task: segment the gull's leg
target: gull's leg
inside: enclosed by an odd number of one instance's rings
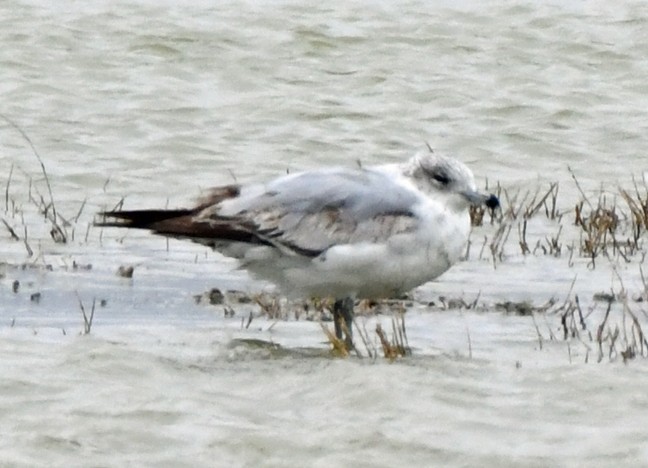
[[[335,334],[337,339],[342,340],[343,336],[342,325],[341,326],[342,316],[341,310],[343,307],[343,299],[338,299],[334,302],[333,309],[333,318],[335,330]]]
[[[346,346],[349,350],[353,349],[352,333],[354,309],[354,300],[351,296],[345,298],[336,300],[333,307],[333,314],[336,337],[340,340],[344,339]],[[347,336],[344,336],[344,328],[342,322],[346,326]]]

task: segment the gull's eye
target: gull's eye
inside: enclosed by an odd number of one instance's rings
[[[435,172],[432,174],[432,178],[436,181],[443,185],[447,185],[450,183],[450,179],[445,173],[441,172]]]

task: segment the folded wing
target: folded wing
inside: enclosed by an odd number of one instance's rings
[[[379,171],[369,170],[328,169],[284,176],[265,184],[220,187],[213,190],[192,209],[182,210],[150,210],[106,212],[100,225],[145,228],[166,236],[187,238],[216,248],[224,241],[231,241],[270,245],[289,255],[317,256],[333,245],[383,241],[394,235],[416,229],[418,221],[415,211],[421,195],[407,187],[398,184]]]

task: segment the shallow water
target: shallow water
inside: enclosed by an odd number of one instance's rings
[[[543,303],[578,293],[584,308],[595,307],[587,326],[594,335],[605,307],[592,300],[595,293],[625,290],[635,298],[643,292],[640,254],[626,261],[599,258],[595,269],[576,252],[570,263],[568,247],[580,243],[571,212],[581,196],[568,167],[593,201],[602,190],[610,204],[647,170],[648,124],[648,7],[642,2],[470,3],[466,2],[287,2],[86,3],[71,10],[54,1],[0,4],[0,92],[3,115],[29,135],[47,170],[57,211],[72,220],[68,244],[55,244],[35,204],[50,197],[38,160],[18,130],[4,121],[0,130],[0,209],[21,240],[16,243],[0,225],[0,465],[13,466],[301,466],[433,466],[615,466],[648,464],[643,425],[648,377],[645,360],[597,359],[597,347],[561,338],[559,316],[535,314],[541,342],[532,317],[503,313],[496,305],[504,301]],[[242,326],[253,305],[237,306],[235,317],[224,317],[222,307],[196,303],[193,297],[215,287],[256,293],[269,287],[250,280],[232,261],[191,244],[88,227],[94,213],[125,199],[125,207],[185,205],[210,186],[329,164],[369,164],[402,160],[428,142],[437,150],[457,156],[473,168],[480,186],[500,184],[512,194],[559,181],[564,247],[559,257],[520,254],[516,224],[502,259],[494,260],[483,239],[493,237],[496,225],[476,229],[467,261],[413,293],[416,304],[405,316],[413,356],[399,361],[331,358],[319,323],[304,320],[272,321],[256,315],[249,328]],[[530,245],[555,234],[559,223],[539,218],[529,224]],[[94,298],[97,302],[91,334],[84,336],[79,300],[88,313]],[[477,311],[439,306],[458,296],[480,304]],[[123,264],[136,265],[133,279],[118,278],[114,272]],[[370,332],[377,321],[390,328],[388,315],[360,320]],[[617,303],[612,320],[623,327],[621,308]],[[643,303],[630,304],[643,322]]]

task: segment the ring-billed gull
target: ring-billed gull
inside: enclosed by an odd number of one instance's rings
[[[97,225],[147,229],[164,236],[189,239],[211,247],[235,259],[254,276],[275,283],[286,295],[305,297],[332,297],[336,299],[333,309],[336,334],[350,349],[354,298],[390,297],[405,292],[442,274],[463,256],[470,231],[469,206],[483,204],[492,209],[500,205],[497,197],[477,192],[473,174],[467,166],[455,159],[426,151],[417,154],[404,163],[363,168],[328,168],[285,175],[265,183],[221,186],[213,189],[191,209],[117,211],[105,212]]]

